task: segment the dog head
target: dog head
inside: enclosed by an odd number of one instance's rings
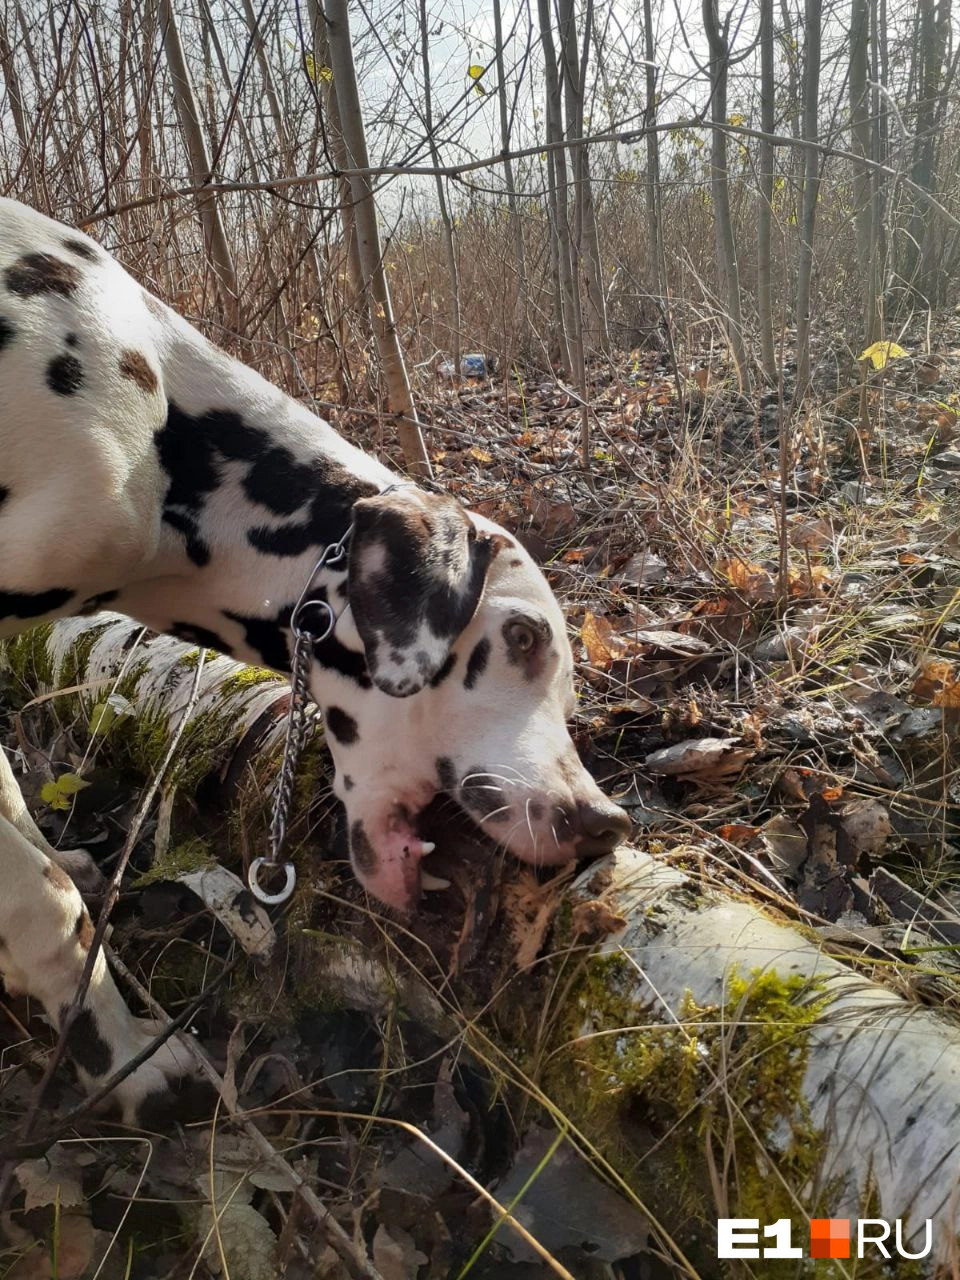
[[[368,892],[401,911],[412,910],[420,896],[420,859],[432,849],[418,822],[436,792],[446,792],[494,841],[521,860],[536,865],[557,864],[611,850],[630,828],[626,814],[605,797],[579,760],[565,723],[574,709],[573,660],[563,615],[542,573],[525,550],[500,526],[462,509],[453,499],[406,488],[356,502],[348,563],[347,604],[337,624],[335,644],[364,652],[364,676],[316,668],[313,692],[324,711],[336,772],[335,790],[347,809],[352,865]]]

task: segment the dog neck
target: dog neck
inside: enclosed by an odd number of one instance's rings
[[[115,595],[97,599],[98,608],[109,604],[164,632],[281,671],[289,670],[291,655],[290,616],[325,547],[338,542],[350,528],[353,503],[400,481],[401,477],[339,436],[330,426],[247,367],[214,348],[171,311],[164,309],[160,349],[168,408],[166,420],[154,437],[161,473],[160,539],[155,553]],[[346,573],[343,561],[318,575],[310,595],[327,599],[338,615],[344,607]],[[364,665],[347,621],[322,650],[334,668]]]

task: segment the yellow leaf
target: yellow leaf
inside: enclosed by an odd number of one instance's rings
[[[863,360],[869,359],[877,370],[883,369],[889,360],[906,357],[910,354],[897,344],[890,341],[883,340],[871,344],[861,355],[858,359]]]
[[[735,127],[742,127],[746,122],[746,117],[740,113],[733,113],[728,118],[728,123]]]
[[[90,785],[76,774],[67,772],[55,780],[44,784],[40,793],[41,800],[55,810],[68,810],[70,798]]]
[[[316,83],[318,79],[322,79],[327,82],[332,82],[333,78],[333,74],[332,69],[325,65],[317,66],[313,54],[307,50],[304,55],[304,63],[308,76],[312,82]],[[288,41],[288,45],[292,48],[295,47]]]
[[[474,82],[474,89],[478,96],[485,96],[485,91],[483,87],[479,82],[486,70],[486,67],[478,64],[472,64],[467,67],[468,75]]]

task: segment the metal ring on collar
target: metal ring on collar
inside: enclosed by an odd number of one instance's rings
[[[296,882],[296,872],[292,863],[279,864],[266,857],[258,857],[250,866],[248,873],[248,886],[256,899],[266,905],[277,905],[286,901],[293,893]],[[277,868],[282,867],[286,878],[283,887],[275,893],[271,893],[259,886],[258,877],[260,872],[263,867]]]

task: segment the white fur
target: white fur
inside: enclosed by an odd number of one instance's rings
[[[176,314],[155,301],[97,247],[97,261],[86,262],[64,250],[64,237],[85,238],[20,205],[0,199],[0,316],[13,324],[16,336],[0,353],[0,483],[10,494],[0,505],[0,593],[69,589],[76,594],[52,615],[73,613],[86,598],[116,590],[115,607],[162,632],[178,621],[215,631],[239,658],[263,661],[225,611],[268,619],[296,601],[317,559],[318,546],[291,557],[262,554],[249,544],[251,524],[284,529],[298,520],[256,509],[243,490],[243,465],[226,462],[202,512],[202,535],[210,550],[210,562],[199,567],[186,556],[183,535],[161,518],[168,477],[160,466],[154,441],[172,402],[193,417],[215,410],[232,410],[303,462],[323,456],[382,490],[398,478],[253,371],[220,352]],[[410,908],[419,894],[419,862],[425,851],[415,817],[438,788],[437,758],[450,760],[460,785],[471,770],[480,769],[501,813],[480,823],[513,854],[533,863],[553,863],[576,856],[575,834],[557,832],[555,807],[607,804],[575,753],[564,723],[573,706],[572,658],[562,615],[542,575],[527,554],[495,524],[473,516],[478,532],[501,539],[504,550],[493,557],[477,613],[454,645],[456,663],[448,680],[400,699],[314,666],[311,692],[322,707],[338,707],[355,720],[360,738],[351,746],[332,741],[338,795],[371,844],[375,865],[356,869],[372,893],[397,907]],[[5,755],[0,751],[0,961],[9,982],[39,998],[53,1018],[73,991],[85,956],[72,935],[80,898],[43,878],[47,859],[56,856],[27,816]],[[101,958],[86,1000],[119,1063],[144,1044],[144,1028],[129,1014]],[[4,287],[5,271],[26,254],[48,253],[77,267],[82,281],[71,295],[17,296]],[[533,678],[508,654],[503,625],[519,615],[548,624],[552,637]],[[182,1052],[174,1043],[129,1078],[119,1091],[128,1116],[162,1076],[182,1074]],[[47,384],[47,368],[72,332],[84,382],[74,395],[55,394]],[[120,374],[120,354],[133,349],[159,379],[155,390]],[[463,681],[470,653],[484,637],[492,646],[487,670],[472,690]],[[336,638],[351,650],[363,648],[347,606],[337,625]],[[369,574],[383,569],[385,549],[376,546],[362,566]],[[0,619],[0,637],[40,620]],[[424,623],[419,640],[433,656],[439,641]],[[416,490],[399,490],[397,501],[426,501]],[[343,572],[323,578],[331,591]]]

